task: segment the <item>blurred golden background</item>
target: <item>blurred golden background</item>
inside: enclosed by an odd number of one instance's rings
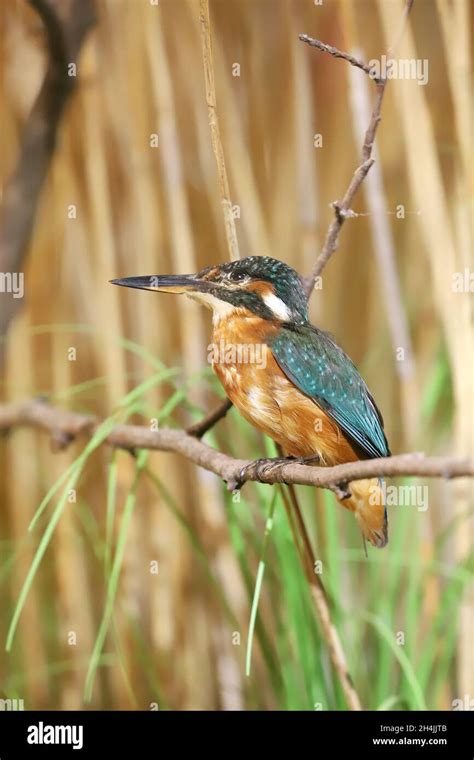
[[[280,507],[263,587],[250,678],[244,664],[249,614],[271,487],[247,485],[237,503],[217,478],[173,454],[151,453],[147,465],[155,477],[141,477],[129,525],[123,522],[137,463],[128,453],[99,448],[89,458],[35,575],[10,653],[3,650],[13,611],[46,523],[45,515],[32,533],[27,526],[46,492],[83,450],[83,441],[54,454],[45,433],[17,428],[0,440],[0,697],[23,698],[27,708],[316,709],[345,708],[332,676]],[[130,390],[157,374],[157,361],[180,370],[144,393],[131,418],[146,424],[154,418],[182,427],[213,406],[221,392],[207,364],[210,316],[190,301],[114,288],[107,281],[122,276],[193,271],[229,257],[207,111],[197,0],[97,0],[97,22],[85,41],[78,63],[78,85],[65,111],[25,263],[25,296],[10,325],[6,341],[1,390],[3,402],[46,395],[58,406],[108,417]],[[472,452],[473,293],[453,290],[453,274],[473,270],[470,195],[472,95],[469,38],[472,5],[466,0],[416,0],[398,55],[429,61],[429,82],[389,81],[376,145],[377,163],[352,207],[362,215],[346,221],[339,244],[311,301],[311,321],[332,333],[360,368],[382,411],[392,452],[414,451],[465,456]],[[329,204],[341,197],[360,159],[365,97],[374,94],[365,75],[297,40],[302,32],[371,60],[387,50],[396,32],[404,3],[388,0],[210,0],[210,11],[219,122],[241,255],[271,255],[306,273],[311,270],[334,212]],[[451,709],[454,699],[473,693],[474,593],[472,583],[472,488],[469,481],[431,481],[428,509],[392,508],[390,546],[365,558],[355,526],[329,493],[300,489],[304,509],[354,679],[366,708]],[[19,0],[0,1],[0,108],[2,115],[1,182],[5,185],[18,159],[21,131],[45,74],[43,26],[33,8]],[[269,446],[232,411],[206,440],[240,458],[264,456]],[[109,592],[114,604],[90,699],[83,689]],[[125,526],[125,544],[117,593],[113,597],[106,563]],[[394,343],[400,325],[408,330],[409,345]],[[399,294],[396,333],[389,326]]]

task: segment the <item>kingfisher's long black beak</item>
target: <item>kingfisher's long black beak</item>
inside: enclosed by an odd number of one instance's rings
[[[195,274],[189,275],[158,275],[131,277],[111,280],[111,284],[133,288],[162,292],[173,293],[206,292],[209,288],[210,282],[202,280]]]

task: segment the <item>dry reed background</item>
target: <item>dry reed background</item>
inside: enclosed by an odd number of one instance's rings
[[[114,289],[107,280],[124,275],[192,271],[228,257],[206,106],[197,0],[98,0],[98,22],[81,53],[79,87],[67,109],[50,175],[44,189],[25,271],[25,302],[10,328],[2,385],[3,400],[19,400],[45,392],[61,405],[106,416],[130,390],[155,372],[149,361],[123,346],[126,337],[189,379],[205,370],[210,318],[190,301]],[[383,412],[392,450],[466,455],[472,449],[473,295],[452,293],[452,274],[473,265],[469,201],[470,103],[469,3],[465,0],[417,0],[399,55],[429,60],[429,82],[425,88],[410,80],[389,82],[377,147],[384,203],[389,211],[404,203],[406,219],[387,216],[415,356],[412,371],[394,358],[386,310],[386,269],[378,267],[372,241],[374,215],[350,219],[312,302],[312,321],[334,333],[362,370]],[[305,273],[311,269],[332,214],[329,204],[341,195],[358,160],[360,144],[351,107],[357,71],[298,42],[301,31],[344,49],[361,48],[366,59],[379,56],[391,43],[403,6],[396,0],[326,1],[321,7],[308,0],[210,0],[218,111],[232,199],[241,209],[236,224],[241,254],[274,255]],[[189,523],[185,531],[160,493],[148,482],[141,485],[130,527],[113,624],[92,702],[95,707],[146,708],[153,702],[178,709],[283,708],[255,644],[252,676],[246,679],[243,664],[250,601],[228,530],[228,510],[251,511],[255,519],[254,544],[246,548],[254,578],[264,521],[252,485],[244,488],[240,504],[233,504],[217,479],[170,454],[154,454],[149,463]],[[102,563],[110,451],[95,453],[78,485],[77,504],[68,505],[29,595],[11,654],[0,652],[0,696],[22,696],[29,708],[81,708],[85,677],[104,602],[105,586]],[[39,539],[26,528],[43,495],[82,449],[78,443],[65,453],[51,453],[46,435],[18,429],[1,442],[0,519],[0,642],[4,641],[14,605]],[[411,587],[401,578],[395,597],[402,606],[419,593],[415,654],[421,653],[442,601],[447,576],[463,566],[472,546],[472,489],[467,480],[429,483],[430,510],[392,509],[391,520],[408,561],[433,562],[446,569]],[[3,0],[0,4],[0,108],[2,115],[1,180],[5,181],[15,164],[22,126],[43,76],[42,30],[35,14],[23,1]],[[336,595],[342,609],[364,608],[364,586],[370,573],[384,573],[389,585],[391,545],[375,560],[359,564],[360,540],[341,509],[336,516],[338,544],[331,555],[338,565]],[[473,693],[474,592],[467,582],[458,601],[455,650],[436,698],[425,695],[430,707],[449,708],[454,697]],[[259,438],[237,424],[234,410],[216,431],[216,441],[243,457],[264,451]],[[325,497],[319,492],[305,504],[310,526],[316,511],[318,553],[327,557],[330,532]],[[259,609],[271,640],[274,635],[271,607],[285,579],[271,572]],[[123,504],[135,471],[130,455],[117,453],[118,504]],[[216,401],[206,373],[192,383],[190,402],[207,409]],[[174,391],[170,381],[145,394],[152,418]],[[348,647],[350,664],[370,658],[371,639],[361,623],[360,652]],[[229,624],[207,574],[212,571],[234,618]],[[191,543],[198,536],[210,565],[206,573]],[[370,678],[357,679],[367,705],[371,704]],[[180,407],[172,417],[181,424],[190,421],[190,411]],[[436,539],[458,518],[438,555]],[[362,191],[353,207],[366,212],[369,198]],[[396,685],[399,674],[395,656],[389,670]],[[315,132],[323,135],[323,148],[312,146]],[[293,643],[288,658],[298,660],[299,648]],[[67,218],[71,203],[77,207],[77,219]],[[241,646],[232,641],[234,631],[241,632]],[[155,132],[160,146],[149,147]],[[155,559],[160,573],[149,573]]]

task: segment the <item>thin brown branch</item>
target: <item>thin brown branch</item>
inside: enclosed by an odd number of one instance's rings
[[[348,53],[342,51],[335,47],[320,41],[305,34],[299,34],[299,39],[309,45],[329,54],[334,57],[342,59],[348,62],[355,67],[359,68],[367,74],[370,75],[371,71],[370,66],[360,59]]]
[[[303,278],[303,284],[309,297],[314,287],[317,278],[321,274],[329,259],[338,246],[339,233],[344,222],[350,214],[350,208],[354,197],[363,180],[373,163],[373,159],[369,159],[360,165],[356,170],[351,180],[351,182],[341,202],[337,201],[332,204],[335,212],[335,216],[328,229],[323,247],[310,276]]]
[[[453,478],[474,476],[474,463],[467,458],[441,457],[427,457],[419,453],[409,453],[390,457],[352,462],[331,467],[314,467],[290,461],[280,466],[264,467],[273,460],[260,460],[256,463],[251,460],[233,458],[211,447],[185,431],[166,428],[156,431],[137,425],[117,425],[103,442],[112,446],[129,450],[146,449],[177,453],[201,467],[216,474],[228,483],[229,487],[236,487],[240,482],[240,475],[243,468],[248,468],[243,475],[242,481],[256,481],[269,484],[280,483],[292,483],[332,489],[338,487],[346,488],[349,482],[376,477],[412,476]],[[60,409],[42,400],[31,400],[20,403],[0,405],[0,430],[7,431],[20,426],[35,428],[48,432],[52,437],[54,444],[63,448],[79,437],[92,437],[101,422],[97,418]]]
[[[321,629],[322,635],[327,645],[329,656],[347,702],[347,706],[352,710],[362,710],[361,701],[353,682],[349,670],[345,653],[336,628],[332,622],[330,603],[323,583],[319,575],[316,571],[316,559],[304,520],[296,492],[295,485],[291,483],[281,486],[283,499],[293,537],[302,568],[306,576]],[[280,457],[284,455],[281,445],[277,443],[277,450]]]
[[[200,0],[199,7],[199,16],[201,31],[201,41],[209,122],[211,131],[211,140],[218,173],[218,181],[229,255],[231,260],[238,260],[240,256],[236,228],[232,208],[228,178],[218,119],[211,32],[210,27],[210,17],[208,0]],[[228,400],[224,400],[218,408],[214,410],[201,422],[191,428],[189,432],[199,438],[221,419],[222,419],[233,404]]]
[[[332,255],[338,246],[340,231],[346,219],[350,214],[352,202],[357,192],[374,161],[371,155],[376,132],[380,119],[381,107],[386,84],[386,79],[378,82],[375,102],[369,125],[365,134],[362,152],[362,162],[355,171],[342,201],[333,203],[335,211],[335,217],[329,226],[323,246],[310,275],[302,280],[309,298],[314,287],[316,280],[320,275]]]
[[[377,79],[373,77],[369,65],[352,55],[306,35],[299,35],[299,39],[316,48],[337,58],[342,58],[374,79],[376,86],[375,100],[369,124],[365,134],[362,151],[362,162],[356,170],[341,202],[337,201],[333,205],[335,212],[335,218],[330,225],[321,251],[309,276],[301,279],[309,298],[317,280],[330,258],[338,246],[339,234],[346,218],[351,215],[351,204],[359,188],[373,163],[372,154],[376,132],[381,119],[381,109],[387,81],[386,79]],[[404,28],[413,4],[413,0],[407,0],[395,43],[390,48],[391,53],[400,42]]]
[[[199,14],[201,30],[201,36],[206,92],[206,97],[211,135],[212,145],[217,167],[221,199],[228,247],[231,260],[240,259],[235,223],[233,214],[223,148],[221,140],[217,110],[213,59],[212,44],[210,29],[210,21],[208,0],[199,0]]]
[[[186,432],[190,435],[200,438],[219,421],[224,417],[233,405],[230,399],[225,399],[213,410],[201,420],[188,428]]]
[[[325,588],[319,575],[316,571],[316,560],[295,491],[294,484],[287,485],[290,498],[284,493],[283,497],[299,558],[309,584],[310,590],[321,628],[322,635],[328,647],[329,656],[342,688],[349,709],[359,712],[362,708],[361,701],[350,674],[344,650],[337,630],[332,621],[330,604]]]
[[[87,33],[96,20],[91,0],[29,0],[32,6],[40,16],[44,26],[48,52],[48,64],[44,80],[38,95],[24,126],[22,140],[16,167],[5,187],[0,217],[0,271],[6,273],[20,273],[23,269],[23,261],[32,232],[39,198],[55,148],[58,128],[64,108],[77,82],[77,76],[70,76],[69,64],[77,64],[77,58]],[[4,335],[21,299],[3,299],[0,315],[0,335]]]

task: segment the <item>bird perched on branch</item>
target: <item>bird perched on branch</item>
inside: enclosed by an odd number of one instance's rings
[[[118,285],[161,292],[185,294],[213,310],[212,363],[228,397],[246,419],[278,443],[288,457],[327,466],[363,459],[389,456],[390,452],[384,432],[382,417],[364,381],[350,359],[328,334],[313,326],[308,319],[307,298],[298,273],[284,262],[268,257],[251,256],[234,262],[207,267],[196,274],[130,277],[111,281]],[[383,547],[388,539],[386,510],[380,480],[370,479],[351,483],[350,493],[340,500],[341,504],[354,513],[364,536],[376,547]]]

